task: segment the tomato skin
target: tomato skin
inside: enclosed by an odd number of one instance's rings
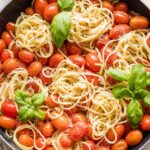
[[[13,39],[11,35],[6,31],[5,30],[2,34],[1,38],[5,41],[6,45],[8,46]]]
[[[85,142],[89,145],[90,149],[91,150],[95,150],[95,143],[94,142],[90,140],[86,140]],[[83,144],[83,150],[89,150],[88,146],[85,144]]]
[[[144,115],[141,121],[140,126],[142,130],[146,131],[150,131],[150,115]]]
[[[2,63],[9,58],[11,58],[10,52],[7,50],[3,50],[5,51],[2,51],[0,59],[1,63]]]
[[[4,40],[2,39],[0,39],[0,53],[6,48],[6,44]]]
[[[42,69],[42,64],[40,62],[36,61],[33,62],[29,65],[28,70],[29,75],[33,77],[34,76],[38,76],[40,73]]]
[[[28,15],[33,15],[35,12],[33,8],[32,7],[28,7],[25,9],[25,13]]]
[[[44,124],[42,131],[43,135],[47,137],[51,136],[53,134],[54,130],[53,126],[51,122],[48,122]]]
[[[52,78],[50,76],[49,78],[43,75],[42,71],[39,75],[39,77],[44,85],[47,85],[51,83],[52,82]]]
[[[113,4],[109,1],[103,1],[102,3],[104,8],[106,8],[113,12],[114,10],[114,8]]]
[[[13,50],[14,57],[18,58],[19,56],[19,51],[22,49],[20,48],[15,44],[14,45],[12,48],[12,52]]]
[[[38,148],[42,148],[44,144],[44,139],[42,137],[38,137],[36,140],[36,145]],[[44,149],[48,147],[47,143],[44,148]]]
[[[21,61],[27,63],[31,63],[33,61],[34,57],[34,53],[30,52],[26,50],[20,50],[19,53],[19,57]]]
[[[130,32],[130,27],[128,25],[124,24],[120,24],[118,25],[117,25],[111,29],[109,33],[109,37],[112,39],[116,39],[125,34],[129,32]]]
[[[127,150],[128,148],[127,142],[123,139],[120,140],[116,142],[116,143],[112,145],[111,150]]]
[[[20,136],[19,136],[18,140],[20,144],[21,144],[27,147],[32,147],[34,144],[33,138],[31,138],[28,134],[24,134]]]
[[[44,150],[56,150],[52,147],[48,147]]]
[[[92,127],[90,123],[87,123],[86,128],[86,134],[85,132],[86,137],[93,140],[92,135]]]
[[[5,115],[12,118],[16,118],[18,114],[16,106],[13,101],[9,101],[11,100],[7,101],[4,101],[2,104],[1,108],[1,112]]]
[[[143,135],[141,131],[139,130],[131,130],[133,131],[129,132],[125,138],[126,141],[128,145],[133,146],[139,144],[143,138]]]
[[[148,46],[150,47],[150,35],[147,41]]]
[[[83,56],[75,55],[70,55],[68,58],[75,64],[80,67],[87,65],[86,64],[85,58]]]
[[[76,43],[74,43],[68,42],[67,45],[67,49],[69,53],[69,55],[82,55],[82,50],[80,49]]]
[[[88,67],[91,71],[96,72],[100,71],[100,61],[98,57],[98,55],[92,53],[88,53],[85,58],[86,59],[86,63],[87,69]]]
[[[124,2],[120,2],[116,4],[115,7],[116,12],[117,11],[121,11],[128,12],[128,5]]]
[[[18,61],[16,59],[12,58],[8,58],[7,61],[6,59],[2,65],[3,65],[3,71],[8,74],[9,73],[14,70],[18,67]]]
[[[112,85],[116,84],[117,81],[110,76],[108,75],[106,80],[107,80],[108,83]]]
[[[106,146],[98,146],[100,147],[96,148],[96,150],[111,150]]]
[[[29,88],[33,89],[35,93],[38,93],[39,91],[39,86],[34,82],[30,82],[27,84],[27,88]]]
[[[78,108],[76,106],[71,109],[67,110],[64,111],[69,115],[69,116],[76,113],[78,110]]]
[[[5,27],[8,32],[16,33],[15,32],[15,26],[11,24],[15,24],[13,22],[9,22],[5,25],[7,26]]]
[[[5,129],[14,129],[16,127],[17,123],[18,122],[14,119],[6,116],[0,116],[0,127],[4,128]]]
[[[58,106],[58,104],[53,101],[53,99],[56,100],[60,97],[59,96],[55,94],[56,95],[51,96],[53,95],[49,95],[47,99],[46,99],[44,103],[45,103],[45,105],[49,106],[47,107],[52,107],[53,108]]]
[[[48,64],[49,60],[48,58],[38,58],[38,60],[43,66]]]
[[[136,16],[134,17],[130,20],[130,24],[131,28],[136,29],[144,29],[148,28],[149,24],[149,22],[148,18],[147,18],[143,16]]]
[[[48,2],[49,4],[55,2],[57,2],[57,0],[48,0]]]
[[[71,139],[71,140],[75,142],[81,140],[84,136],[86,132],[86,123],[84,122],[79,122],[75,123],[70,129],[69,132],[69,136]]]
[[[125,131],[125,126],[122,124],[118,125],[116,125],[114,129],[115,129],[117,136],[117,140],[121,138],[123,135]],[[111,128],[109,131],[108,129],[107,138],[112,141],[115,139],[115,136]]]
[[[59,65],[60,62],[64,60],[64,58],[61,54],[57,53],[55,54],[50,57],[49,64],[50,67],[55,68]]]
[[[68,135],[63,135],[60,139],[60,145],[65,148],[68,148],[72,146],[73,145],[73,141],[70,139]]]
[[[73,123],[80,122],[85,122],[86,124],[87,120],[86,116],[82,113],[76,113],[72,115],[71,118],[71,119]]]

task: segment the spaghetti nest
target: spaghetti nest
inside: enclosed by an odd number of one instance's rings
[[[71,13],[72,17],[72,24],[69,37],[68,40],[71,42],[76,42],[82,49],[87,51],[91,51],[92,47],[92,43],[99,37],[100,37],[107,31],[112,27],[113,21],[113,16],[111,12],[107,9],[103,8],[100,6],[97,5],[99,4],[94,4],[89,0],[82,0],[80,1],[76,1],[75,5]],[[101,0],[100,3],[99,5],[101,5]]]
[[[91,111],[88,112],[88,114],[89,120],[92,126],[93,135],[93,139],[97,140],[105,138],[105,140],[109,143],[115,143],[117,139],[117,136],[114,130],[115,125],[122,123],[126,121],[125,116],[126,118],[126,105],[125,101],[115,99],[111,93],[112,92],[106,91],[105,91],[102,89],[98,89],[93,100],[92,101],[91,108],[90,106]],[[114,141],[109,141],[106,136],[107,133],[109,129],[111,129],[114,131],[115,137]]]
[[[87,103],[93,98],[95,89],[94,85],[92,83],[88,82],[82,69],[75,65],[68,59],[62,61],[56,69],[56,70],[53,75],[52,80],[53,81],[51,85],[49,85],[49,91],[52,95],[56,94],[60,96],[59,97],[57,101],[55,99],[54,101],[59,104],[60,104],[62,108],[66,109],[70,109],[74,107],[79,104],[81,105]]]
[[[51,56],[53,51],[53,47],[52,43],[50,30],[49,28],[49,24],[41,18],[38,14],[30,15],[25,15],[23,12],[20,17],[19,16],[16,22],[16,34],[15,32],[16,40],[16,44],[21,48],[25,48],[30,51],[33,52],[34,52],[40,57],[44,57],[46,58]],[[48,48],[45,48],[45,46],[48,46]]]

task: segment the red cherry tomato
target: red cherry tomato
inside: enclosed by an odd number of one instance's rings
[[[86,60],[86,64],[88,68],[94,72],[96,72],[100,71],[100,61],[98,57],[98,55],[92,53],[88,53],[85,58]]]
[[[96,148],[96,150],[111,150],[106,146],[98,146],[100,147]]]
[[[38,137],[36,140],[36,145],[38,148],[42,148],[44,144],[44,139],[42,137]],[[44,149],[48,147],[47,143],[44,148]]]
[[[68,148],[72,146],[73,145],[73,141],[70,139],[68,135],[63,135],[62,137],[61,135],[60,141],[60,145],[64,148]]]
[[[5,129],[14,129],[16,127],[17,123],[15,119],[5,116],[0,116],[0,127],[1,127]]]
[[[12,58],[7,58],[9,59],[5,60],[3,64],[1,65],[3,65],[3,69],[5,73],[9,73],[14,70],[18,67],[18,61],[16,59]]]
[[[23,68],[27,69],[27,64],[19,60],[18,63],[18,68]]]
[[[52,82],[52,78],[50,77],[45,76],[42,71],[39,76],[39,77],[44,85],[47,85],[51,83]],[[45,71],[45,74],[49,74],[51,73],[47,71],[46,73]]]
[[[131,130],[133,131],[129,132],[125,138],[126,141],[128,145],[133,146],[138,144],[142,141],[143,137],[143,135],[141,131],[139,130]]]
[[[71,139],[71,140],[76,142],[77,141],[81,140],[84,136],[86,132],[86,123],[84,122],[79,122],[75,123],[70,129],[69,132],[69,136]]]
[[[90,150],[95,150],[95,143],[94,142],[90,140],[88,140],[84,141],[88,144],[83,144],[83,150],[89,150],[90,147]],[[87,145],[88,145],[88,146],[87,147]]]
[[[55,101],[59,98],[59,96],[55,94],[56,95],[51,96],[53,95],[48,96],[48,97],[45,101],[45,105],[49,106],[47,107],[52,107],[53,108],[58,106],[59,105],[52,100],[56,100]]]
[[[123,35],[128,33],[129,31],[130,33],[130,27],[128,25],[124,24],[121,24],[117,25],[111,29],[109,33],[109,37],[112,39],[116,39]]]
[[[150,47],[150,35],[147,41],[148,46]]]
[[[36,127],[41,131],[43,130],[43,127],[45,123],[44,122],[44,121],[37,120],[35,123]]]
[[[107,79],[108,83],[112,85],[116,84],[117,81],[110,76],[108,74]]]
[[[1,108],[1,112],[5,115],[12,118],[16,118],[18,114],[16,107],[16,106],[13,101],[9,101],[11,100],[7,101],[4,101],[2,104]]]
[[[114,8],[113,4],[109,1],[103,1],[102,3],[104,8],[106,8],[113,12],[114,10]]]
[[[34,4],[34,8],[35,12],[39,14],[43,17],[44,13],[44,10],[45,8],[48,4],[47,0],[35,0]]]
[[[44,124],[42,132],[44,136],[49,137],[53,134],[54,130],[54,128],[51,122],[48,122]]]
[[[86,64],[85,58],[83,56],[75,55],[70,55],[68,58],[75,64],[80,67],[87,65]]]
[[[67,49],[70,55],[82,55],[82,50],[80,49],[76,43],[74,43],[68,42],[67,45]]]
[[[49,4],[55,2],[57,2],[57,0],[48,0],[48,2]]]
[[[134,130],[133,129],[130,124],[131,123],[127,122],[123,125],[125,126],[125,130],[124,135],[127,135],[130,131]]]
[[[50,57],[49,64],[49,66],[53,68],[56,68],[63,59],[64,61],[64,58],[61,54],[57,53],[53,55]]]
[[[34,57],[34,53],[30,52],[26,50],[20,50],[19,53],[19,57],[21,61],[27,63],[31,63],[33,61]]]
[[[17,136],[22,136],[20,135],[28,134],[30,137],[32,135],[32,131],[29,129],[22,129],[24,130],[19,130],[21,131],[17,132]]]
[[[117,3],[115,6],[115,10],[117,11],[121,11],[128,12],[128,5],[124,2],[119,2],[121,3]]]
[[[120,140],[116,142],[116,143],[112,145],[111,150],[127,150],[128,148],[127,142],[123,139]]]
[[[34,141],[32,137],[31,138],[28,134],[24,134],[24,135],[19,136],[18,140],[20,144],[21,144],[27,147],[32,147],[34,145]]]
[[[86,137],[90,138],[88,139],[93,139],[92,136],[92,127],[90,123],[87,123],[86,128]]]
[[[6,45],[8,46],[13,39],[11,35],[6,31],[5,30],[2,34],[1,38],[5,41]]]
[[[33,15],[35,12],[33,8],[32,7],[28,7],[25,9],[25,13],[28,15]]]
[[[144,115],[141,121],[141,122],[140,126],[142,130],[146,131],[150,131],[150,115]]]
[[[45,7],[44,12],[44,18],[49,21],[51,21],[55,15],[57,15],[59,12],[59,8],[56,2],[49,4]]]
[[[8,22],[6,25],[6,30],[9,32],[15,33],[15,25],[12,24],[16,24],[12,22]]]
[[[43,66],[48,64],[49,59],[47,58],[38,58],[38,61],[41,62],[41,63]]]
[[[71,108],[73,109],[65,110],[65,112],[69,115],[75,114],[78,110],[78,108],[76,107]]]
[[[22,49],[20,48],[15,44],[14,45],[12,48],[12,52],[13,50],[14,57],[18,58],[19,56],[19,51]]]
[[[85,122],[86,123],[87,122],[87,118],[86,118],[85,114],[81,113],[76,113],[72,115],[71,118],[72,122],[75,123],[80,121],[81,122]]]
[[[0,39],[0,53],[6,48],[6,44],[4,40],[2,39]]]
[[[2,51],[0,59],[1,63],[2,63],[9,58],[11,58],[10,52],[7,50],[3,50],[5,51]]]
[[[30,82],[27,84],[27,88],[29,88],[33,89],[35,93],[38,93],[39,91],[39,86],[34,82]]]
[[[44,150],[55,150],[53,147],[49,147]]]
[[[40,73],[42,69],[42,64],[39,62],[37,61],[35,61],[31,63],[28,68],[28,72],[30,76],[38,76]]]
[[[63,44],[63,45],[60,49],[60,50],[64,55],[68,56],[68,53],[67,48],[65,44]]]

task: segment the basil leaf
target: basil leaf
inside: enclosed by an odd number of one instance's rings
[[[29,105],[25,106],[24,106],[20,108],[19,113],[19,120],[24,121],[28,121],[32,119],[34,115],[34,110],[32,108],[31,109]]]
[[[68,11],[72,10],[73,7],[75,3],[74,0],[59,0],[57,1],[59,8],[60,6],[61,11]]]
[[[123,81],[128,79],[128,73],[125,73],[127,72],[119,69],[111,69],[107,71],[108,76],[109,75],[113,78],[118,81]]]
[[[38,106],[42,105],[45,99],[46,98],[44,94],[40,93],[38,93],[34,95],[31,100],[32,104],[32,105],[37,106]]]
[[[143,89],[139,89],[138,91],[135,91],[134,96],[135,99],[143,99],[149,92],[148,91]]]
[[[35,109],[34,112],[34,117],[37,119],[44,119],[45,115],[44,111],[40,109]]]
[[[129,77],[128,83],[129,85],[130,90],[133,91],[140,89],[145,89],[146,87],[147,82],[147,78],[146,71],[143,65],[139,64],[138,64],[134,66]]]
[[[70,13],[64,12],[60,12],[62,13],[57,14],[53,19],[52,23],[50,27],[52,38],[57,48],[61,48],[64,42],[67,38],[68,37],[71,25],[71,18],[69,14]]]
[[[146,97],[145,95],[144,102],[145,107],[146,106],[150,106],[150,92]]]
[[[147,86],[150,86],[150,73],[148,73],[147,76]]]
[[[115,98],[119,99],[122,98],[131,98],[132,96],[131,92],[130,92],[124,84],[117,84],[119,85],[115,85],[112,90],[112,92]]]
[[[17,92],[16,90],[15,97],[15,101],[20,105],[24,105],[28,104],[27,98],[28,100],[29,98],[29,96],[24,92],[20,90],[18,90]]]
[[[127,108],[127,114],[129,121],[131,124],[133,128],[137,128],[139,125],[141,119],[143,115],[142,108],[140,104],[137,100],[132,100],[129,104]]]

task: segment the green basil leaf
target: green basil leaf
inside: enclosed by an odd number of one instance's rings
[[[145,107],[146,106],[150,106],[150,92],[146,97],[145,95],[144,102]]]
[[[127,72],[119,69],[109,69],[107,72],[107,74],[111,76],[113,78],[118,81],[123,81],[128,79],[128,73],[125,73]]]
[[[32,105],[37,106],[38,106],[42,105],[45,99],[46,98],[44,94],[40,93],[38,93],[34,95],[31,100],[32,104]]]
[[[24,106],[19,109],[19,120],[24,121],[28,121],[32,119],[34,115],[34,110],[32,108],[31,109],[29,105],[25,106]]]
[[[129,85],[130,90],[135,92],[136,90],[141,89],[145,89],[146,87],[147,82],[147,78],[146,71],[143,65],[139,64],[138,64],[134,66],[129,77],[128,83]]]
[[[144,98],[149,92],[148,91],[143,89],[139,89],[138,91],[135,91],[134,96],[134,98],[139,100]]]
[[[44,119],[45,115],[44,111],[40,109],[35,109],[34,112],[34,118],[39,119]]]
[[[73,7],[75,3],[74,0],[59,0],[57,1],[59,8],[60,6],[61,11],[68,11],[72,10]]]
[[[147,86],[150,86],[150,73],[148,73],[147,76]]]
[[[129,104],[127,108],[127,114],[129,121],[131,124],[133,128],[137,128],[139,125],[141,119],[143,115],[141,104],[136,100],[132,100]]]
[[[18,90],[17,92],[16,90],[15,97],[15,101],[20,105],[24,105],[28,104],[28,102],[29,96],[24,92],[20,90]]]
[[[124,84],[117,84],[119,85],[115,85],[112,89],[112,92],[115,98],[119,99],[122,98],[132,98],[132,94]]]
[[[58,14],[53,18],[53,19],[52,23],[50,27],[52,38],[57,48],[61,48],[64,42],[67,38],[68,37],[71,25],[71,18],[68,12],[62,12]]]

